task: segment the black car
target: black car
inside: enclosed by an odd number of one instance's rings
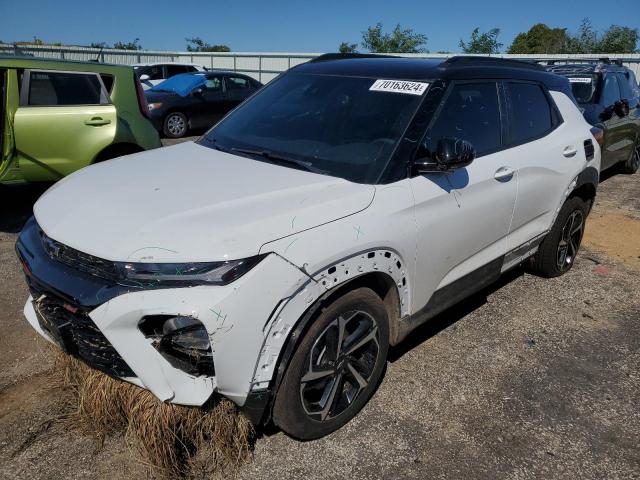
[[[217,122],[228,112],[235,107],[261,87],[261,83],[250,77],[232,72],[216,71],[178,74],[146,91],[145,96],[147,100],[151,119],[158,131],[171,138],[183,137],[191,129],[208,128]]]
[[[571,84],[574,96],[580,107],[586,120],[593,125],[603,129],[601,170],[620,164],[625,173],[635,173],[640,166],[640,90],[634,73],[619,62],[614,64],[607,59],[601,59],[592,63],[552,65],[546,67],[548,71],[567,77]]]

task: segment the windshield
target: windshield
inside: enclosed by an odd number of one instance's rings
[[[182,96],[186,96],[196,87],[205,83],[207,77],[203,74],[196,74],[186,73],[176,75],[166,80],[151,88],[150,91],[157,92],[172,92]]]
[[[376,183],[380,177],[419,104],[428,84],[417,82],[392,82],[391,88],[372,78],[290,73],[273,82],[228,116],[199,140],[200,145],[232,151],[263,153],[252,157],[266,162],[273,158],[294,160],[308,169],[360,183]],[[396,88],[393,92],[392,87],[410,85],[412,88]],[[286,165],[293,166],[291,161]]]
[[[571,85],[574,97],[575,97],[578,103],[589,103],[593,101],[593,99],[597,83],[597,75],[583,74],[567,76]]]

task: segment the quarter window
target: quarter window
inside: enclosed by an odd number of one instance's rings
[[[241,90],[250,88],[250,84],[248,79],[240,77],[227,77],[227,90]]]
[[[37,106],[89,105],[103,104],[108,103],[106,96],[102,90],[97,74],[87,73],[39,72],[31,72],[29,80],[28,105]]]
[[[613,105],[617,101],[621,99],[620,91],[617,79],[614,74],[610,73],[605,76],[602,94],[602,104],[606,107]]]
[[[541,87],[537,84],[525,83],[513,83],[509,82],[505,84],[509,108],[509,120],[510,144],[521,144],[529,140],[544,136],[552,127],[552,114],[547,97]]]
[[[465,140],[471,143],[479,156],[501,149],[501,127],[497,88],[497,84],[493,82],[483,82],[454,85],[444,105],[427,134],[425,141],[426,146],[431,152],[435,151],[439,140],[446,137],[451,137]]]

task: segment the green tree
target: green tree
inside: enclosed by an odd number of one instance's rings
[[[187,51],[194,52],[230,52],[230,48],[226,45],[220,44],[221,45],[210,44],[206,42],[199,37],[193,37],[191,38],[184,38],[187,42]]]
[[[113,46],[114,49],[129,50],[142,50],[142,47],[140,43],[140,40],[141,39],[137,38],[133,40],[135,41],[129,42],[123,42],[119,41],[114,43]]]
[[[357,51],[357,44],[353,43],[343,42],[339,45],[338,51],[341,53],[356,53]]]
[[[46,43],[43,40],[35,36],[33,38],[33,44],[36,45],[43,45]]]
[[[517,35],[508,49],[506,53],[513,54],[553,54],[566,53],[568,40],[565,28],[551,28],[541,22],[533,26],[526,32],[521,33]]]
[[[583,19],[579,28],[577,34],[568,36],[567,47],[566,49],[567,53],[582,54],[594,53],[596,51],[598,42],[597,33],[593,28],[591,21],[587,18]]]
[[[494,28],[486,32],[480,33],[479,28],[475,28],[472,32],[471,37],[468,43],[466,43],[462,40],[460,40],[459,45],[464,53],[473,54],[492,54],[499,53],[500,49],[503,45],[497,41],[500,32],[500,28]]]
[[[110,48],[106,42],[91,42],[89,46],[90,48],[105,49]]]
[[[639,38],[638,29],[634,28],[612,25],[605,31],[599,39],[595,48],[595,52],[604,54],[613,53],[634,53],[636,50],[636,46]]]
[[[369,28],[362,33],[362,47],[367,50],[373,53],[420,53],[428,51],[424,47],[428,40],[426,36],[422,34],[414,32],[414,30],[409,28],[403,29],[399,24],[389,33],[383,32],[383,27],[382,23],[378,23],[374,26]]]

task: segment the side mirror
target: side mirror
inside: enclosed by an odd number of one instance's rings
[[[146,74],[144,74],[139,77],[139,80],[145,82],[143,81],[148,81],[150,78],[150,76]]]
[[[414,162],[414,171],[421,173],[441,173],[448,172],[468,166],[475,159],[476,153],[474,148],[470,142],[454,137],[446,137],[438,140],[436,151],[432,154],[424,145],[420,147],[417,158]]]
[[[624,100],[620,100],[615,102],[613,106],[613,110],[616,114],[617,116],[622,118],[623,117],[627,116],[629,113],[629,106],[628,101]]]
[[[204,89],[200,87],[198,87],[192,91],[192,95],[197,96],[202,96],[204,93]]]

